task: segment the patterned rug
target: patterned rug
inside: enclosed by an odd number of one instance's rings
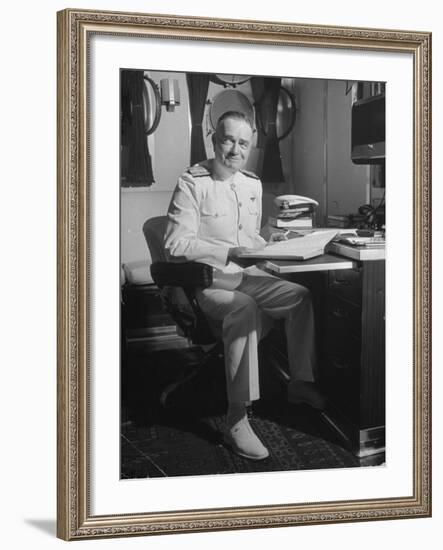
[[[265,460],[256,462],[239,457],[223,444],[221,436],[225,417],[221,415],[200,419],[176,420],[164,418],[164,422],[150,426],[138,427],[131,422],[123,426],[121,437],[121,478],[130,478],[225,474],[252,472],[281,471],[332,468],[355,467],[359,466],[359,460],[346,450],[331,441],[289,425],[284,419],[271,419],[255,414],[251,421],[253,429],[270,452],[270,456]],[[313,424],[317,421],[307,418],[311,413],[305,411],[304,424]]]
[[[159,407],[159,392],[178,374],[173,370],[180,367],[181,357],[168,354],[147,357],[143,355],[133,360],[131,379],[127,382],[123,401],[121,439],[121,477],[125,479],[170,476],[186,476],[334,468],[360,467],[359,460],[340,445],[329,424],[323,421],[322,415],[308,407],[291,405],[286,401],[284,388],[269,373],[269,369],[264,368],[261,377],[262,397],[254,405],[251,425],[271,454],[267,459],[256,462],[239,457],[222,443],[222,434],[226,404],[225,392],[219,389],[225,386],[223,365],[214,365],[176,392],[169,408]]]

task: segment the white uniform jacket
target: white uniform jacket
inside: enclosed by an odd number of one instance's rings
[[[239,171],[228,180],[223,181],[214,179],[212,173],[212,159],[193,166],[180,176],[168,210],[168,224],[165,236],[165,250],[170,260],[181,261],[196,261],[211,265],[214,269],[214,287],[219,288],[234,289],[240,284],[242,277],[242,269],[236,264],[227,261],[228,248],[242,246],[252,248],[263,247],[266,243],[260,235],[262,200],[262,189],[261,182],[255,174],[247,171]]]

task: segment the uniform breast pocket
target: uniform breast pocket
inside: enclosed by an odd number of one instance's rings
[[[217,207],[211,208],[206,207],[201,209],[201,214],[202,218],[206,218],[210,219],[214,218],[217,219],[223,217],[227,215],[227,213],[226,209],[219,207]]]
[[[220,231],[226,225],[227,221],[227,213],[226,209],[218,207],[207,207],[202,209],[200,213],[201,217],[201,223],[200,232],[208,236],[212,236]]]

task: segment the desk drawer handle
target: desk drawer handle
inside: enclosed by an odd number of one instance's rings
[[[332,313],[334,317],[341,319],[349,318],[349,313],[338,308],[335,308]]]
[[[351,285],[351,281],[346,279],[341,279],[335,278],[334,281],[337,284],[345,286],[349,286]]]
[[[338,359],[334,359],[332,362],[333,366],[338,369],[342,370],[347,369],[349,368],[349,364],[345,362]]]

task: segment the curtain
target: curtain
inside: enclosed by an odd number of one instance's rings
[[[281,82],[281,78],[264,78],[263,93],[258,105],[258,115],[263,132],[266,138],[261,178],[264,183],[279,183],[284,181],[276,124],[277,118],[277,111]]]
[[[143,102],[144,72],[137,70],[122,70],[121,75],[121,184],[125,187],[136,186],[134,187],[151,186],[154,180],[151,157],[149,151],[147,137],[145,131],[145,116]]]
[[[206,159],[206,153],[204,141],[202,125],[205,105],[209,86],[209,76],[206,74],[187,74],[187,82],[189,94],[190,113],[192,125],[191,136],[191,141],[190,164],[193,165]]]

